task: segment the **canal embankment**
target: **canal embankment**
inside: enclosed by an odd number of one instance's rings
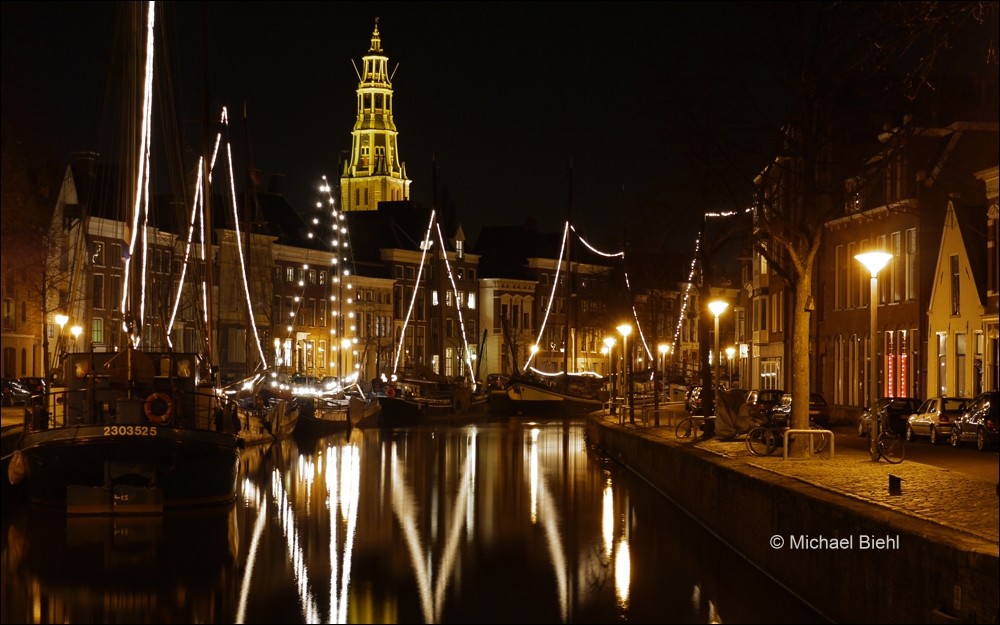
[[[596,412],[587,419],[588,441],[635,472],[768,575],[834,622],[897,623],[944,622],[997,623],[1000,580],[996,485],[912,461],[890,466],[842,453],[831,458],[783,460],[780,455],[764,458],[749,455],[742,441],[676,439],[672,427],[652,427]],[[904,481],[903,494],[889,493],[888,476],[891,472]]]

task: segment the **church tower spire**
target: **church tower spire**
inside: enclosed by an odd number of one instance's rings
[[[351,153],[341,173],[341,206],[343,211],[377,210],[378,202],[408,200],[410,181],[406,174],[405,163],[400,163],[397,142],[397,132],[393,117],[393,93],[387,57],[383,52],[377,17],[368,54],[364,56],[362,70],[358,72],[359,82],[357,93],[357,117],[353,128]]]

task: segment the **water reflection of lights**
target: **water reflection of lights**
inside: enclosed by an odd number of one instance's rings
[[[534,427],[530,433],[528,456],[532,524],[537,523],[540,509],[547,543],[556,580],[562,622],[567,622],[569,607],[569,586],[567,572],[567,563],[560,534],[559,515],[546,483],[542,478],[540,466],[539,429]]]
[[[477,430],[471,427],[467,446],[468,450],[463,464],[459,486],[450,515],[446,521],[447,533],[440,561],[440,569],[435,576],[433,554],[422,545],[415,516],[420,507],[416,505],[411,486],[402,472],[397,445],[393,444],[391,460],[392,486],[392,506],[403,533],[413,565],[425,623],[436,623],[440,621],[448,584],[454,573],[460,539],[466,529],[471,531],[470,520],[474,515],[475,457]]]
[[[615,583],[616,597],[619,607],[624,608],[628,607],[630,587],[630,553],[628,540],[623,536],[619,542],[616,550],[614,567],[615,575]]]
[[[700,584],[695,584],[692,588],[691,600],[693,611],[696,613],[700,612],[703,598],[702,588]],[[717,624],[723,622],[714,601],[710,599],[707,602],[708,613],[707,616],[707,622],[711,624]]]
[[[330,623],[347,623],[348,592],[350,583],[353,547],[356,530],[360,496],[360,452],[357,446],[351,445],[343,447],[328,447],[326,456],[339,455],[340,462],[328,462],[325,474],[326,485],[338,485],[338,492],[328,494],[328,500],[331,536],[330,545],[331,576],[330,583]],[[344,546],[342,561],[337,558],[339,539],[337,532],[340,525],[334,509],[338,507],[345,526],[343,541]],[[338,568],[342,568],[338,593],[337,582]]]
[[[256,556],[259,545],[261,535],[266,524],[267,518],[267,508],[266,501],[258,501],[257,508],[259,513],[254,526],[240,590],[238,607],[235,622],[240,623],[244,623],[247,601],[249,596],[250,584],[256,561]],[[251,499],[247,501],[256,501]]]
[[[319,475],[323,475],[330,526],[330,571],[329,596],[330,613],[328,619],[322,619],[319,614],[318,603],[310,588],[309,571],[295,517],[293,504],[282,483],[280,470],[274,469],[271,476],[272,498],[278,510],[276,517],[283,533],[293,571],[304,623],[346,623],[348,590],[350,585],[351,565],[360,494],[360,455],[357,446],[350,445],[342,447],[327,447],[326,452],[315,461],[301,457],[296,472],[299,483],[305,486],[307,499],[311,499],[313,485]],[[258,512],[252,536],[240,592],[236,623],[244,622],[251,580],[262,533],[267,524],[267,500],[258,487],[247,478],[242,486],[245,505]],[[339,531],[343,522],[344,530],[342,538]],[[337,553],[343,546],[343,558]]]
[[[613,491],[610,478],[605,483],[603,492],[602,511],[602,531],[605,547],[605,557],[609,562],[612,554],[614,525]]]
[[[631,579],[631,562],[629,544],[623,527],[623,534],[616,547],[614,545],[614,523],[615,519],[614,500],[614,492],[610,478],[605,481],[602,503],[602,531],[605,549],[605,557],[608,563],[613,564],[616,599],[619,608],[624,609],[628,607]]]

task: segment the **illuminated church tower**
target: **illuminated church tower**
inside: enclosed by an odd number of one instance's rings
[[[377,17],[369,51],[363,58],[363,68],[359,75],[359,85],[357,91],[357,117],[352,133],[352,146],[350,155],[341,174],[340,205],[343,211],[377,210],[378,202],[408,200],[410,181],[406,176],[405,164],[400,163],[397,145],[397,132],[393,117],[393,92],[388,67],[388,57],[383,54]]]

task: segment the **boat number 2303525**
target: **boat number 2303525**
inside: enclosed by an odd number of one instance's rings
[[[111,425],[103,427],[103,436],[110,436],[133,435],[142,436],[157,436],[157,428],[153,426],[137,425]]]

